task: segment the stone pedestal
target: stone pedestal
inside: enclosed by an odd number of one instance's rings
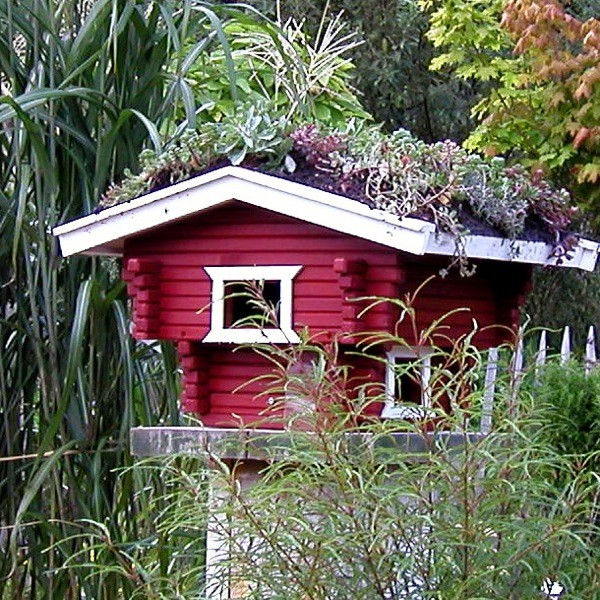
[[[259,481],[262,472],[269,462],[285,453],[287,444],[292,444],[294,432],[277,431],[261,429],[249,430],[194,427],[143,427],[130,430],[132,455],[143,457],[183,454],[205,458],[207,462],[220,461],[227,464],[241,489],[246,489]],[[232,584],[232,575],[224,570],[222,564],[229,557],[230,530],[223,512],[218,508],[228,501],[228,490],[218,487],[212,481],[208,502],[209,518],[206,543],[206,600],[223,600],[246,597],[249,590],[242,580]],[[371,439],[379,448],[394,451],[405,460],[407,454],[415,453],[415,460],[422,460],[421,455],[435,449],[446,450],[477,441],[482,435],[478,433],[466,434],[446,431],[429,434],[393,433]],[[369,433],[348,432],[350,449],[355,444],[358,451],[370,442],[371,437]]]

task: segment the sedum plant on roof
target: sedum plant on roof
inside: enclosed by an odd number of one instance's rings
[[[282,114],[277,116],[269,105],[258,103],[239,107],[230,119],[203,124],[193,131],[188,130],[159,154],[146,150],[142,156],[142,171],[136,175],[129,173],[121,183],[110,188],[102,199],[102,206],[108,206],[172,184],[218,166],[233,164],[266,171],[352,198],[401,217],[414,216],[434,222],[439,231],[454,234],[457,240],[457,256],[461,253],[461,238],[469,232],[505,237],[511,240],[526,238],[546,241],[554,244],[558,258],[573,248],[576,240],[569,230],[574,209],[565,190],[553,188],[538,171],[531,173],[521,166],[508,164],[500,157],[488,159],[466,151],[451,140],[427,145],[402,129],[389,134],[369,123],[352,121],[343,128],[313,124],[294,125]]]
[[[501,158],[485,159],[449,141],[427,144],[401,130],[389,134],[373,124],[354,93],[350,78],[353,65],[344,55],[358,43],[352,34],[345,34],[339,15],[328,21],[325,15],[314,41],[304,34],[302,24],[260,21],[239,15],[220,30],[224,43],[199,57],[182,46],[180,59],[185,65],[180,83],[186,90],[187,103],[179,107],[180,126],[167,132],[173,136],[163,149],[141,153],[139,174],[126,173],[124,179],[107,190],[101,204],[108,206],[175,183],[215,167],[230,164],[267,171],[358,200],[401,217],[413,216],[433,221],[439,231],[455,235],[457,261],[465,273],[464,235],[470,232],[501,236],[513,240],[522,238],[541,239],[555,244],[558,259],[575,245],[576,239],[569,233],[572,211],[567,191],[552,188],[538,171],[531,174],[522,167],[509,165]]]

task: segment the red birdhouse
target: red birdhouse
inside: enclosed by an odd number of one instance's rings
[[[256,343],[295,344],[304,330],[321,341],[339,339],[342,349],[351,350],[363,332],[394,332],[411,340],[409,324],[397,326],[398,306],[383,302],[364,312],[366,297],[403,297],[446,266],[457,250],[454,239],[423,219],[399,218],[358,201],[270,174],[228,165],[55,228],[64,256],[79,254],[122,256],[123,272],[133,304],[133,334],[136,338],[171,340],[176,343],[183,371],[183,408],[197,415],[206,426],[223,427],[259,421],[269,405],[259,382],[242,385],[269,369],[265,359],[248,348],[233,352],[237,346]],[[476,343],[484,349],[501,343],[518,321],[518,311],[530,280],[531,265],[555,264],[551,245],[542,241],[513,241],[489,235],[464,235],[463,252],[477,267],[475,274],[466,278],[453,274],[436,278],[423,287],[416,300],[417,326],[423,327],[452,310],[465,307],[470,310],[453,313],[445,322],[449,338],[470,332],[474,319],[480,328]],[[382,346],[383,362],[368,361],[349,352],[344,355],[356,375],[380,384],[386,391],[381,402],[368,405],[369,414],[388,418],[409,417],[411,411],[397,402],[399,381],[391,375],[394,364],[413,359],[428,349]],[[581,239],[569,257],[563,257],[562,266],[594,269],[599,248],[596,243]],[[407,383],[402,393],[409,405],[428,404],[421,387]],[[258,287],[272,313],[248,301],[246,286]],[[260,326],[250,320],[258,312],[265,320]],[[423,360],[423,377],[427,378],[428,362]]]

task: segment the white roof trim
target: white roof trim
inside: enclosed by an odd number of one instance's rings
[[[55,228],[53,234],[59,237],[63,257],[75,254],[121,253],[122,239],[203,211],[233,199],[331,229],[376,242],[415,254],[423,254],[430,233],[434,233],[434,225],[417,219],[400,219],[383,211],[371,209],[360,202],[278,177],[237,167],[224,167],[76,220]]]
[[[276,176],[239,167],[227,166],[86,216],[55,228],[52,233],[59,238],[62,255],[85,254],[120,255],[126,238],[204,211],[231,200],[239,201],[416,255],[429,254],[451,255],[455,253],[454,240],[450,235],[436,234],[432,223],[413,218],[399,218],[384,211],[373,209],[360,202]],[[542,242],[510,242],[501,238],[481,236],[466,236],[467,257],[540,264],[555,264],[557,260],[549,258],[551,246]],[[564,261],[563,265],[593,270],[598,252],[598,244],[582,239],[571,261]]]
[[[586,239],[580,239],[574,250],[569,253],[569,258],[565,257],[551,256],[553,248],[550,244],[538,241],[512,240],[505,238],[476,235],[470,235],[464,237],[464,247],[466,255],[470,258],[491,259],[509,262],[578,268],[588,271],[594,271],[599,251],[599,244]],[[425,253],[429,254],[453,256],[456,252],[455,241],[453,237],[448,234],[438,234],[430,237]]]

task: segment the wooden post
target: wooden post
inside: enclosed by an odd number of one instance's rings
[[[230,500],[227,490],[218,487],[212,481],[208,501],[209,516],[207,526],[205,567],[206,571],[206,589],[205,596],[206,600],[224,600],[245,598],[251,590],[245,582],[235,579],[233,571],[226,566],[229,560],[232,531],[222,507]],[[243,490],[260,481],[262,471],[266,465],[265,461],[248,459],[230,464],[236,484]]]
[[[488,361],[486,369],[481,419],[480,432],[485,435],[490,433],[492,426],[493,403],[498,366],[498,348],[494,348],[489,349]]]
[[[229,574],[223,577],[223,571],[218,565],[228,557],[228,541],[226,517],[219,509],[227,500],[227,496],[224,490],[220,490],[211,482],[207,504],[209,515],[207,521],[205,562],[206,584],[205,596],[207,600],[225,600],[230,597]]]
[[[595,333],[594,326],[590,326],[588,332],[586,341],[585,358],[585,371],[588,375],[592,369],[596,366],[597,359],[596,358]]]

